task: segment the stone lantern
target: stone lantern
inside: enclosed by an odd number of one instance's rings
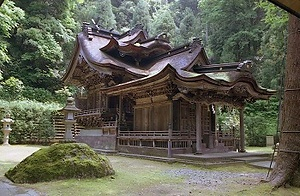
[[[61,110],[64,114],[65,131],[64,138],[66,140],[73,140],[72,127],[75,123],[76,122],[75,117],[75,113],[81,110],[75,106],[74,98],[70,97],[68,97],[66,106]]]
[[[9,114],[7,114],[6,117],[4,117],[1,121],[3,124],[3,128],[2,130],[4,135],[3,140],[3,145],[9,145],[9,135],[12,130],[11,128],[11,124],[15,121],[11,119]]]

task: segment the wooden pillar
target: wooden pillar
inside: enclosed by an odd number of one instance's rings
[[[201,111],[202,107],[200,103],[196,103],[196,152],[197,154],[201,154],[202,152],[202,138],[201,121]]]
[[[155,122],[154,117],[154,106],[152,102],[149,109],[149,131],[156,131],[158,130],[154,130],[154,126],[155,127],[153,123]]]
[[[214,119],[213,123],[215,134],[214,146],[217,147],[219,144],[218,138],[219,140],[218,136],[219,138],[217,124],[216,120],[217,118],[217,113],[216,111],[218,110],[218,106],[216,105],[214,105],[214,116],[213,114]]]
[[[246,152],[245,149],[245,137],[244,122],[244,107],[243,107],[239,109],[240,126],[240,147],[239,152]]]
[[[168,140],[168,158],[171,158],[172,156],[172,139],[171,141],[172,133],[172,129],[171,124],[169,124],[168,131],[168,135],[169,139]]]
[[[214,147],[214,141],[213,137],[214,137],[212,133],[214,129],[214,115],[212,109],[213,106],[211,105],[208,106],[209,110],[209,145],[208,143],[209,149],[215,148]]]
[[[116,149],[118,149],[119,141],[118,136],[120,135],[120,131],[122,118],[122,110],[123,106],[122,101],[123,103],[123,97],[121,93],[119,96],[119,106],[118,111],[119,109],[119,115],[118,120],[116,117],[116,122],[115,122],[117,127],[116,134]],[[129,142],[128,140],[128,145],[130,145]]]
[[[173,104],[173,100],[170,101],[170,105],[169,108],[170,106],[169,111],[169,126],[171,129],[173,133],[174,126],[174,124],[173,120],[174,122],[174,117]]]
[[[109,108],[109,98],[106,94],[105,96],[105,109],[108,110]]]
[[[119,112],[118,125],[118,133],[120,131],[121,123],[123,119],[122,120],[122,116],[123,110],[122,112],[123,104],[123,96],[121,93],[119,96],[119,109],[118,107]]]

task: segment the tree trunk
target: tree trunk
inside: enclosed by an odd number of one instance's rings
[[[289,32],[288,38],[287,55],[287,59],[285,71],[285,86],[283,106],[282,110],[282,114],[281,137],[279,147],[279,153],[277,158],[275,167],[271,174],[270,179],[271,184],[275,187],[285,186],[283,185],[289,184],[293,186],[300,186],[299,179],[300,153],[300,85],[300,19],[295,16],[291,15],[289,17],[288,33]]]

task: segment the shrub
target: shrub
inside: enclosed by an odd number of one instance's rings
[[[0,95],[1,99],[7,101],[28,100],[37,101],[35,102],[49,103],[54,102],[60,104],[65,104],[66,99],[77,91],[77,87],[64,87],[54,92],[50,92],[49,90],[42,88],[35,88],[28,86],[24,86],[23,82],[20,80],[14,77],[10,77],[10,78],[4,81],[0,82]],[[0,76],[0,81],[2,78],[0,74]]]
[[[31,142],[31,143],[35,142],[39,143],[44,142],[48,142],[55,135],[55,131],[53,125],[53,116],[57,113],[55,112],[59,109],[59,105],[55,104],[46,104],[34,101],[13,101],[11,102],[0,100],[0,104],[1,112],[0,117],[3,118],[6,113],[11,113],[11,118],[15,121],[12,125],[12,131],[10,135],[10,143],[20,143]]]
[[[2,82],[1,81],[0,95],[2,98],[9,101],[19,99],[24,88],[23,82],[20,80],[14,77],[10,77],[10,78]]]
[[[51,92],[45,89],[41,88],[39,88],[25,87],[23,91],[22,92],[22,97],[28,100],[33,100],[38,102],[42,102],[44,103],[53,101],[53,96]]]
[[[270,101],[258,101],[253,104],[249,105],[245,108],[245,121],[246,135],[246,139],[247,145],[252,146],[265,146],[266,144],[266,136],[269,135],[276,135],[278,115],[278,100],[275,98],[271,98]]]

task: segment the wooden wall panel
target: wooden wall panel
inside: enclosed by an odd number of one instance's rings
[[[168,128],[170,121],[170,103],[162,105],[154,105],[153,108],[153,130],[161,131],[166,130],[168,130]]]
[[[134,130],[139,131],[164,131],[168,130],[169,123],[171,123],[171,102],[163,102],[163,103],[141,104],[135,107],[134,111]]]

